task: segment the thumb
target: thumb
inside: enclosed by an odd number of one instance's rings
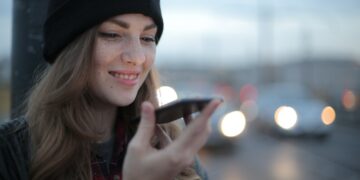
[[[150,142],[150,140],[154,133],[155,125],[155,121],[154,108],[152,104],[148,102],[143,102],[141,108],[141,119],[136,133],[134,138],[138,139],[141,142]]]

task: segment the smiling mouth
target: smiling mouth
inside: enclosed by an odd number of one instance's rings
[[[109,74],[118,79],[129,80],[136,80],[138,78],[139,74],[133,73],[127,74],[123,73],[109,72]]]

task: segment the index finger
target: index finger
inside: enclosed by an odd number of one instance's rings
[[[188,125],[178,139],[172,144],[172,148],[181,152],[185,150],[189,150],[194,153],[198,151],[205,143],[211,130],[210,131],[211,128],[209,124],[210,117],[219,105],[221,104],[222,100],[218,99],[211,101],[197,117],[190,123]]]

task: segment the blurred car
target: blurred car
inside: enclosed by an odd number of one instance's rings
[[[233,110],[225,101],[224,104],[219,107],[211,117],[211,122],[212,131],[207,142],[205,146],[207,147],[218,148],[225,147],[234,146],[245,129],[246,125],[246,120],[244,115],[242,112]]]
[[[259,96],[257,101],[258,105],[258,117],[256,123],[257,127],[259,127],[263,130],[270,130],[270,132],[275,132],[281,135],[293,136],[308,135],[322,137],[327,136],[331,131],[333,123],[335,119],[335,111],[332,107],[328,106],[324,102],[313,96],[309,89],[300,84],[284,83],[278,83],[260,88]]]

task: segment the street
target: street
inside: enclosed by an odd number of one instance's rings
[[[340,180],[360,180],[360,135],[359,126],[355,128],[336,125],[329,137],[323,139],[319,139],[307,137],[301,138],[283,138],[263,133],[256,130],[249,126],[241,138],[236,143],[233,151],[225,151],[215,152],[204,149],[200,155],[201,160],[208,173],[210,179],[217,180]]]

